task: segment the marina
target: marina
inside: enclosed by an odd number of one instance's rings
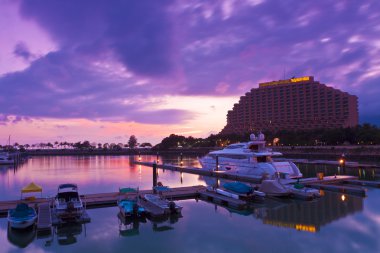
[[[77,220],[75,225],[60,222],[54,215],[54,197],[48,197],[56,192],[57,184],[49,184],[43,181],[37,181],[42,188],[42,198],[39,191],[34,198],[26,193],[22,201],[36,208],[39,216],[36,225],[37,243],[42,240],[55,244],[55,240],[63,240],[62,243],[67,243],[75,240],[90,240],[83,238],[84,232],[94,230],[94,224],[98,224],[104,219],[112,223],[118,220],[117,214],[119,210],[117,204],[119,199],[138,199],[139,204],[147,210],[147,221],[143,218],[134,220],[124,219],[123,227],[121,233],[125,236],[132,235],[145,238],[144,234],[150,233],[146,230],[151,227],[151,231],[157,233],[168,233],[173,236],[170,232],[179,228],[184,221],[195,218],[199,219],[207,214],[197,214],[199,208],[207,210],[211,207],[219,212],[225,213],[239,220],[247,215],[261,220],[262,226],[278,227],[313,233],[317,233],[323,226],[319,222],[304,220],[301,215],[293,220],[284,220],[280,212],[289,212],[292,205],[304,206],[308,208],[301,212],[309,212],[309,206],[321,205],[318,209],[325,205],[341,205],[343,213],[359,212],[362,208],[361,197],[356,194],[343,189],[342,187],[366,188],[366,196],[370,199],[374,192],[370,189],[376,189],[376,181],[368,181],[358,180],[357,176],[349,175],[324,176],[322,180],[317,177],[299,180],[303,184],[320,184],[324,186],[338,186],[340,190],[336,193],[330,189],[323,190],[323,196],[314,200],[298,200],[291,198],[265,197],[262,202],[238,199],[218,194],[211,189],[209,183],[205,184],[204,178],[212,179],[222,187],[224,180],[235,182],[237,177],[232,176],[231,180],[220,171],[206,174],[194,163],[188,161],[196,161],[186,157],[186,162],[181,164],[178,159],[178,165],[173,159],[171,164],[166,164],[170,159],[163,157],[159,157],[165,164],[158,164],[156,170],[156,179],[153,175],[153,163],[156,158],[155,156],[141,156],[141,163],[135,158],[126,157],[102,158],[70,158],[66,157],[56,158],[32,158],[27,164],[39,167],[48,159],[57,165],[69,159],[76,164],[75,168],[84,172],[91,163],[92,170],[98,170],[96,164],[107,164],[117,160],[117,167],[108,170],[111,175],[121,170],[127,178],[145,178],[137,185],[135,181],[126,182],[115,176],[113,185],[103,192],[98,191],[101,187],[87,188],[98,181],[92,179],[92,184],[87,184],[79,180],[80,196],[86,211],[82,220]],[[153,187],[155,180],[171,186],[159,194],[164,198],[175,202],[184,207],[179,217],[168,214],[162,209],[145,200],[143,195],[155,193]],[[14,199],[0,200],[0,208],[3,218],[9,208],[13,208],[20,200],[16,197]],[[120,192],[121,186],[138,186],[138,192]],[[293,184],[298,182],[294,179],[281,179],[285,183]],[[212,220],[215,214],[210,213],[206,216]],[[24,169],[18,169],[17,173],[28,172]],[[240,221],[236,221],[240,228],[244,228]],[[315,212],[313,220],[321,215]],[[247,184],[255,185],[260,182],[255,181]],[[73,182],[69,177],[65,182]],[[13,230],[11,236],[18,235]],[[131,169],[119,169],[124,166]],[[79,165],[90,163],[85,167]],[[357,203],[352,207],[351,201]],[[131,172],[135,176],[128,176]],[[357,181],[365,185],[358,185]],[[201,226],[198,221],[196,226]],[[333,208],[326,206],[322,208]],[[300,211],[291,211],[296,213]],[[51,216],[49,221],[49,212]]]

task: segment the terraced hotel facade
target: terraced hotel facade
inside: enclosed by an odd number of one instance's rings
[[[261,83],[259,84],[259,88],[252,89],[243,96],[241,96],[239,102],[233,105],[233,109],[228,111],[227,116],[227,124],[220,133],[225,134],[237,133],[239,134],[257,130],[268,130],[272,131],[283,130],[308,130],[322,128],[329,128],[352,127],[358,125],[358,97],[328,86],[317,81],[315,81],[313,75],[283,80]]]

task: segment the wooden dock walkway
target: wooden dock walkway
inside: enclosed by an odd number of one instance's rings
[[[91,194],[81,195],[82,200],[84,203],[87,209],[108,206],[116,206],[118,200],[124,198],[133,197],[137,197],[137,193],[128,193],[122,194],[118,192],[111,192],[109,193],[105,193]],[[184,199],[195,198],[199,196],[199,192],[204,191],[207,187],[199,185],[195,186],[172,188],[166,192],[161,194],[166,198],[175,200]],[[52,201],[48,198],[37,198],[34,200],[20,200],[4,201],[0,201],[0,216],[6,216],[9,209],[15,208],[18,203],[22,202],[26,203],[30,206],[37,207],[43,204],[49,205],[51,206]],[[138,193],[143,194],[153,193],[153,190],[143,190]]]
[[[51,211],[50,204],[51,203],[47,202],[38,205],[38,214],[37,227],[37,231],[40,231],[51,230],[52,222]]]
[[[162,169],[180,172],[199,175],[211,177],[214,177],[222,179],[226,179],[230,180],[257,184],[261,182],[261,178],[256,178],[251,176],[247,176],[235,173],[229,173],[231,172],[226,173],[225,171],[218,171],[206,170],[198,168],[192,168],[172,165],[170,164],[157,164],[157,168]],[[136,161],[133,163],[150,167],[154,166],[153,165],[153,163],[149,162],[140,162]]]

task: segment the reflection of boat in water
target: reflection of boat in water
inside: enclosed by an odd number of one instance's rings
[[[142,216],[138,217],[129,216],[125,216],[119,212],[117,216],[118,216],[119,224],[119,235],[128,237],[131,236],[139,235],[139,229],[140,223],[146,223],[146,218]]]
[[[20,248],[25,248],[35,239],[36,235],[36,230],[34,226],[31,226],[25,229],[21,230],[17,229],[13,229],[9,226],[8,225],[7,237],[9,242],[16,246]]]
[[[35,209],[31,207],[30,207],[25,203],[18,203],[15,209],[10,209],[8,212],[8,221],[9,225],[11,228],[20,229],[24,229],[31,226],[35,223],[37,219],[37,215]]]
[[[77,242],[77,240],[76,236],[80,235],[81,234],[83,229],[82,228],[83,225],[80,223],[65,223],[61,225],[60,225],[55,228],[55,232],[57,237],[58,244],[61,245],[69,245],[73,244]]]
[[[153,231],[157,232],[161,232],[171,230],[175,229],[174,228],[172,225],[178,222],[179,219],[183,217],[180,213],[178,213],[174,214],[156,217],[150,217],[148,218],[152,224],[152,227]]]
[[[282,154],[278,152],[274,152],[266,147],[265,144],[264,136],[261,132],[258,137],[253,134],[250,137],[251,141],[243,143],[232,144],[221,150],[213,151],[208,154],[199,160],[203,168],[207,170],[214,170],[218,165],[218,170],[227,172],[228,173],[236,173],[259,178],[266,177],[270,178],[279,173],[281,173],[292,178],[298,178],[302,177],[302,174],[296,165],[291,161],[277,162],[273,161],[272,156],[281,156]]]

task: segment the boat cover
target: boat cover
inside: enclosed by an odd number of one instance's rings
[[[120,188],[119,191],[121,193],[129,193],[138,192],[138,189],[132,188],[130,187],[126,187],[128,188]]]
[[[28,205],[24,203],[21,203],[17,205],[15,209],[11,210],[10,215],[14,218],[22,218],[27,217],[32,214],[32,210]]]
[[[231,182],[223,184],[223,187],[228,190],[241,194],[245,194],[252,193],[253,191],[252,187],[249,186],[243,183],[239,182]]]

